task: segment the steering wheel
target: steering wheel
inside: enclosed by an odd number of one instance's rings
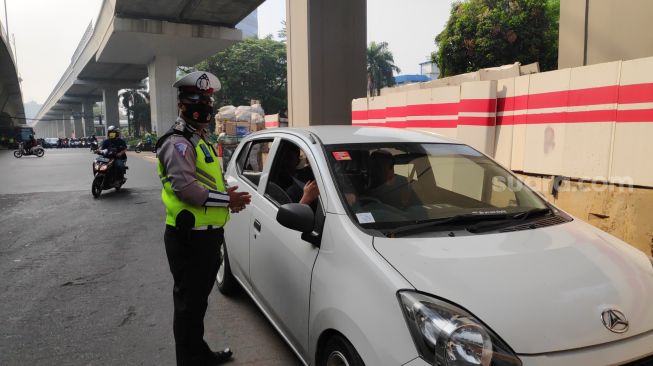
[[[371,203],[376,203],[380,204],[385,205],[382,201],[375,197],[369,196],[360,196],[357,198],[357,202],[362,206],[365,206]]]

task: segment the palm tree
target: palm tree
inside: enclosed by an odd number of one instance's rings
[[[386,86],[390,86],[394,85],[394,80],[393,73],[396,72],[398,73],[402,71],[394,64],[394,58],[392,52],[389,50],[387,42],[371,42],[367,50],[367,63],[368,85],[368,91],[371,96],[379,95],[382,88]]]
[[[122,104],[126,111],[128,123],[128,128],[129,134],[136,137],[140,137],[140,127],[144,125],[146,126],[150,119],[149,112],[149,94],[146,90],[126,89],[118,96],[122,99]]]

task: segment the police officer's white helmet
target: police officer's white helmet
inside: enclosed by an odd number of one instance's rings
[[[183,97],[193,97],[193,95],[211,95],[215,92],[221,89],[221,84],[218,78],[210,72],[202,71],[196,71],[182,77],[178,81],[173,84],[173,87],[178,89],[178,96],[180,100]]]

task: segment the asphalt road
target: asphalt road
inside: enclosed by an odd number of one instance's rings
[[[164,210],[160,200],[160,184],[156,175],[156,161],[152,153],[129,153],[127,183],[120,192],[104,191],[100,199],[93,199],[90,192],[92,154],[86,149],[57,150],[49,148],[43,158],[29,157],[15,159],[10,151],[0,151],[0,325],[0,365],[174,365],[174,342],[172,334],[172,282],[162,241]],[[298,360],[250,299],[244,294],[225,299],[216,289],[210,297],[206,320],[206,341],[216,349],[228,345],[234,350],[235,359],[228,365],[300,365]]]

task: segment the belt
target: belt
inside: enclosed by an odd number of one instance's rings
[[[217,226],[209,225],[207,226],[195,227],[190,230],[194,231],[206,231],[223,230],[223,227]],[[171,225],[167,225],[165,226],[171,229],[176,230],[176,227]]]
[[[220,230],[223,228],[219,226],[207,225],[209,226],[205,226],[195,227],[190,230],[196,231],[213,230]]]

